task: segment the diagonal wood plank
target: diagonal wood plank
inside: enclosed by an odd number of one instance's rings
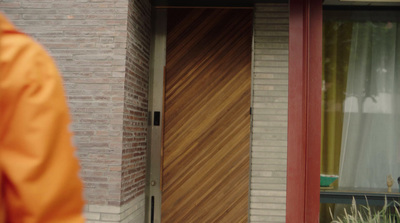
[[[164,119],[164,141],[162,171],[162,222],[247,222],[248,214],[250,123],[251,71],[252,10],[236,9],[169,9],[168,14],[167,54]]]

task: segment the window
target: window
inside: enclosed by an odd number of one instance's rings
[[[367,11],[344,11],[330,10],[324,11],[323,34],[322,119],[321,174],[339,175],[339,179],[333,184],[334,189],[346,188],[351,191],[363,190],[382,191],[387,189],[386,179],[389,174],[394,180],[392,191],[399,191],[397,180],[400,175],[400,12],[391,10],[381,11],[373,10]],[[326,208],[321,205],[321,217],[326,219]],[[320,222],[329,222],[324,219]]]

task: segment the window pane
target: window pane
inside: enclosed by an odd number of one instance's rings
[[[399,20],[400,12],[386,11],[346,11],[345,13],[337,11],[324,11],[323,36],[323,78],[321,169],[321,174],[338,175],[339,179],[333,184],[333,188],[353,190],[387,191],[387,176],[391,175],[394,180],[392,191],[399,191],[397,180],[400,175],[400,52],[400,25]],[[326,215],[326,207],[321,205],[321,216]]]

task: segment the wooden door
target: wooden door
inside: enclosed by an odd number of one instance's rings
[[[250,126],[251,76],[252,12],[248,9],[169,9],[167,24],[167,58],[165,83],[164,134],[162,173],[162,222],[180,223],[197,222],[203,223],[216,222],[247,222],[248,214]]]

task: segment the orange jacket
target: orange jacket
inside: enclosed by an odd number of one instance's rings
[[[68,129],[70,121],[61,78],[52,60],[42,48],[29,37],[19,32],[0,13],[0,193],[0,223],[44,223],[48,222],[61,223],[76,223],[85,222],[82,214],[84,202],[82,196],[82,184],[78,175],[79,167],[71,141],[72,136]]]

